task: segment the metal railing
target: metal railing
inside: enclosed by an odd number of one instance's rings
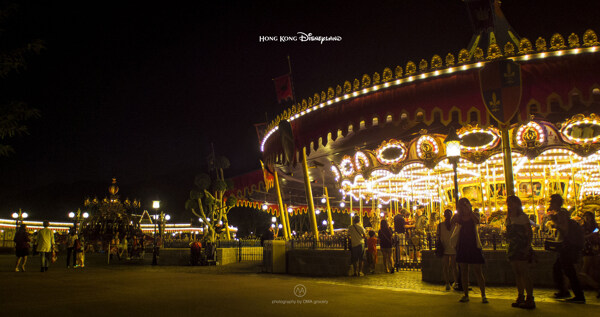
[[[237,254],[238,262],[247,261],[263,261],[263,248],[259,239],[240,239],[238,240],[217,240],[217,248],[237,248]]]
[[[294,238],[289,241],[289,245],[291,249],[338,249],[349,250],[349,241],[348,237],[344,235],[334,236],[321,237],[318,242],[313,237],[305,238]]]
[[[163,242],[163,247],[166,248],[189,248],[192,241],[180,240],[175,240],[171,241],[167,240]]]
[[[421,266],[421,251],[426,250],[435,251],[436,233],[417,230],[410,228],[403,234],[394,234],[393,243],[393,259],[397,270],[420,270]],[[322,237],[318,242],[311,238],[296,238],[289,241],[289,245],[291,249],[339,249],[348,250],[350,249],[348,236],[344,235]],[[503,234],[498,230],[493,230],[485,229],[480,231],[480,238],[484,250],[506,250],[508,246],[508,242]],[[538,250],[544,250],[544,241],[548,238],[552,237],[552,233],[545,233],[539,232],[534,234],[532,244],[533,249]]]

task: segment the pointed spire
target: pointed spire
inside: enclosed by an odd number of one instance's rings
[[[468,47],[469,57],[472,58],[477,47],[486,49],[492,44],[496,44],[500,47],[504,47],[509,42],[518,48],[519,44],[520,38],[507,21],[500,7],[501,3],[500,0],[464,0],[474,32]]]

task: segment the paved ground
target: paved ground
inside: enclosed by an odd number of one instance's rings
[[[466,304],[458,303],[459,293],[442,291],[442,286],[420,282],[420,272],[401,272],[394,274],[380,274],[363,277],[313,278],[258,273],[260,269],[254,264],[244,263],[221,267],[158,267],[131,265],[92,266],[81,269],[66,269],[61,262],[45,273],[39,273],[37,257],[29,266],[29,272],[12,272],[13,256],[1,255],[0,260],[0,316],[32,316],[36,315],[53,316],[192,316],[254,316],[359,315],[371,314],[394,316],[435,315],[456,316],[492,316],[519,315],[570,316],[595,314],[600,305],[593,293],[588,292],[588,304],[582,305],[560,303],[546,298],[553,290],[537,290],[538,308],[534,312],[511,308],[510,303],[514,296],[513,288],[506,287],[490,287],[488,291],[489,304],[481,304],[475,291],[471,298],[471,302]]]

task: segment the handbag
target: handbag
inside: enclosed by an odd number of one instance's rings
[[[461,224],[457,223],[456,224],[450,238],[450,245],[455,249],[457,249],[458,242],[460,235]]]

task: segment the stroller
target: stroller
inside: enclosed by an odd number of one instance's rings
[[[215,265],[216,263],[216,247],[214,243],[206,242],[205,247],[203,250],[200,260],[200,265],[206,266],[211,265]]]

